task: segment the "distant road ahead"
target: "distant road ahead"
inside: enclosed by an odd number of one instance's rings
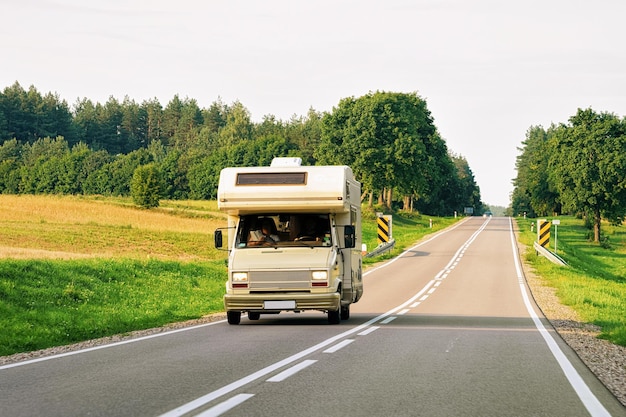
[[[521,272],[511,221],[507,218],[470,218],[415,245],[395,259],[366,270],[363,300],[352,306],[352,319],[330,326],[322,313],[282,314],[251,321],[244,317],[238,327],[219,322],[44,360],[0,367],[0,416],[218,416],[538,416],[626,416],[626,410],[558,337],[533,303]]]

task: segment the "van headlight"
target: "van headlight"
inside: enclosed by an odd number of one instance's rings
[[[248,273],[246,272],[233,272],[232,275],[232,281],[237,283],[241,283],[249,281],[248,280]]]
[[[312,271],[311,276],[313,280],[326,280],[328,279],[328,275],[327,271]]]

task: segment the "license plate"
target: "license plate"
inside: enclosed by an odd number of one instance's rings
[[[296,308],[296,304],[294,300],[291,300],[287,301],[265,301],[264,304],[264,309],[271,310],[279,310],[294,309]]]

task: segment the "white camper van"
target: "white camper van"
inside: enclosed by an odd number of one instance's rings
[[[215,230],[215,244],[218,248],[226,245],[229,251],[228,264],[228,278],[224,303],[229,324],[239,324],[242,312],[247,312],[248,319],[257,320],[264,314],[276,314],[284,311],[301,312],[307,310],[318,310],[328,314],[328,323],[335,324],[350,317],[350,304],[358,301],[363,293],[361,247],[360,183],[355,179],[349,166],[301,166],[301,158],[275,158],[269,167],[226,168],[221,171],[218,190],[218,208],[228,214],[228,227]]]

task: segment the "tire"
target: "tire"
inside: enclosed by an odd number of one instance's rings
[[[341,319],[341,309],[334,311],[328,311],[328,323],[331,324],[339,324]]]
[[[240,324],[241,318],[241,312],[237,311],[227,311],[227,319],[228,323],[232,325],[236,325]]]
[[[258,312],[248,312],[248,316],[249,320],[251,320],[255,321],[260,319],[260,313]]]
[[[341,310],[340,308],[341,313],[340,316],[341,320],[348,320],[350,317],[350,305],[345,305],[347,306],[341,306]]]

